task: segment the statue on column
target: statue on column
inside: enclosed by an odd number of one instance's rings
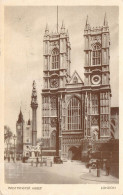
[[[33,86],[31,100],[32,115],[32,145],[35,146],[37,145],[37,115],[36,111],[38,107],[37,98],[36,84],[34,80],[33,83],[32,88]]]
[[[93,132],[93,140],[98,140],[99,130],[98,129],[94,129]]]

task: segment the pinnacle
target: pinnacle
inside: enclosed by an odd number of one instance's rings
[[[87,14],[86,23],[86,27],[88,24],[88,16]]]
[[[46,26],[45,31],[49,31],[49,28],[47,23]]]
[[[62,24],[61,29],[65,29],[64,21],[62,19]]]
[[[108,26],[107,17],[106,13],[105,11],[104,22],[104,26]]]
[[[18,121],[16,122],[20,123],[23,122],[23,115],[21,110],[21,106],[20,108],[20,112],[18,117]]]
[[[33,84],[33,89],[37,88],[36,87],[36,84],[34,79]]]
[[[90,29],[89,20],[88,21],[88,16],[87,14],[86,22],[85,29]]]

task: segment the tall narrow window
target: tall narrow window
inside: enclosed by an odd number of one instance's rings
[[[45,42],[45,54],[49,53],[48,52],[48,42]]]
[[[55,48],[52,52],[52,69],[58,69],[59,67],[59,51],[56,49]]]
[[[77,99],[79,98],[73,97],[70,101],[68,107],[68,130],[80,130],[81,128],[81,105],[79,100]]]
[[[99,107],[98,96],[97,94],[92,94],[91,98],[92,96],[92,114],[98,115],[97,114],[99,113],[98,108]]]
[[[104,35],[103,38],[103,43],[104,45],[102,46],[106,47],[107,38],[105,33]]]
[[[101,48],[99,44],[95,44],[97,45],[94,45],[92,53],[92,61],[93,65],[100,65],[101,63]]]
[[[108,63],[107,62],[107,57],[106,48],[104,51],[104,64]]]
[[[44,61],[45,65],[44,63],[45,66],[44,67],[46,71],[48,68],[48,58],[46,56]]]
[[[51,114],[52,116],[56,116],[57,112],[56,114],[57,108],[57,100],[55,96],[51,98]]]

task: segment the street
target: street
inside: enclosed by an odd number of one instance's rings
[[[114,177],[110,175],[109,176],[105,176],[105,171],[101,170],[100,175],[100,177],[97,177],[97,173],[96,169],[92,169],[90,174],[88,168],[86,168],[85,164],[79,161],[68,161],[61,164],[53,164],[52,167],[44,166],[40,167],[40,165],[39,164],[37,168],[36,165],[30,166],[32,165],[28,163],[16,162],[17,163],[9,162],[11,163],[5,162],[5,183],[14,184],[21,183],[26,184],[30,183],[30,184],[34,183],[39,184],[79,184],[94,183],[92,184],[99,183],[106,183],[110,184],[113,183],[117,183],[119,182],[118,178]]]

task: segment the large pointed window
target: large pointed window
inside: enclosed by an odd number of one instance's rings
[[[95,44],[93,48],[92,55],[92,65],[100,65],[101,63],[101,48],[99,44]]]
[[[54,49],[52,52],[52,69],[58,69],[59,67],[59,53],[58,49]]]
[[[68,130],[80,130],[81,128],[81,105],[79,100],[77,99],[79,98],[73,97],[70,101],[68,107]]]

